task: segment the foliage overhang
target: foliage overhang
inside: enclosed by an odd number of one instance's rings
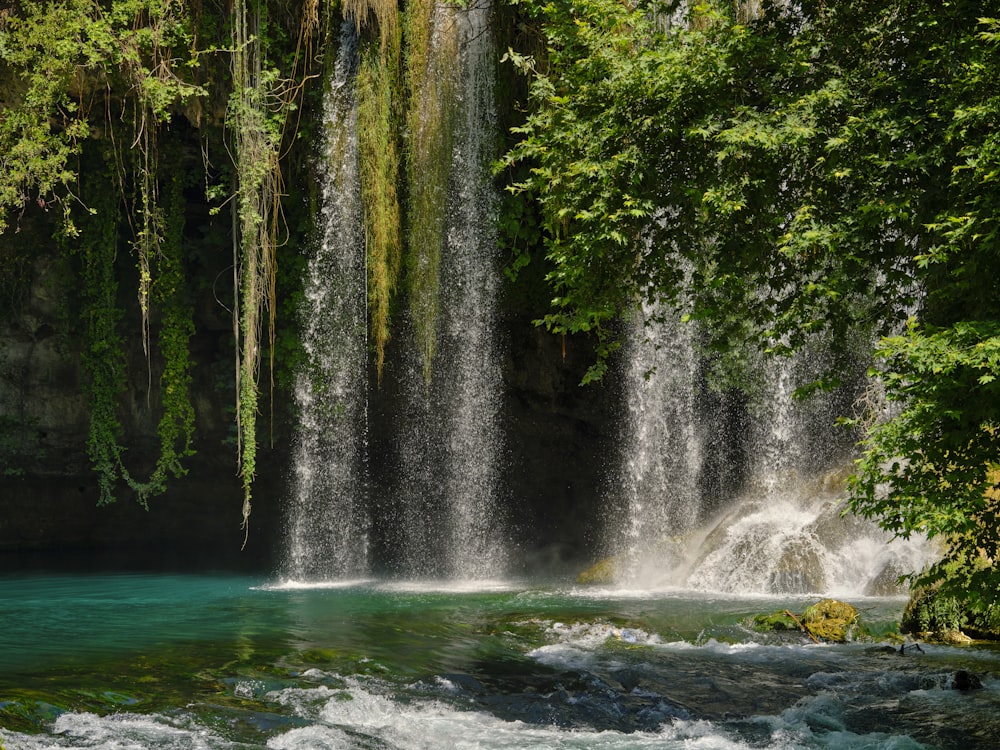
[[[779,2],[622,3],[615,0],[519,0],[518,5],[539,27],[546,46],[531,57],[512,50],[507,57],[530,78],[530,108],[499,168],[521,176],[509,185],[515,197],[538,204],[553,304],[542,322],[557,333],[596,333],[602,353],[590,376],[600,377],[620,334],[613,322],[641,304],[675,309],[700,325],[710,348],[722,353],[755,347],[781,356],[822,335],[838,350],[857,348],[853,342],[882,339],[872,371],[897,409],[851,423],[867,427],[851,505],[902,536],[917,530],[942,538],[949,553],[923,580],[945,578],[958,588],[972,580],[980,593],[1000,590],[997,567],[995,400],[993,384],[1000,371],[995,354],[1000,303],[995,291],[1000,258],[997,228],[1000,100],[994,86],[1000,71],[995,3],[870,0],[849,3]]]

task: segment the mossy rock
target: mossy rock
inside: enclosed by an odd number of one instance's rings
[[[618,579],[618,560],[614,557],[608,557],[596,563],[589,568],[581,572],[576,578],[576,582],[580,584],[612,584]]]
[[[747,624],[753,630],[759,632],[799,631],[800,627],[786,610],[781,610],[768,614],[759,614],[752,617]]]
[[[939,632],[961,631],[967,623],[968,616],[956,597],[940,593],[940,587],[936,586],[916,588],[912,593],[901,618],[900,628],[903,633],[920,634]]]
[[[941,592],[940,585],[916,588],[911,595],[901,619],[901,632],[917,634],[926,640],[943,643],[956,644],[969,642],[968,636],[981,640],[1000,640],[1000,607],[994,605],[983,611],[972,611],[968,604],[953,594]]]
[[[938,631],[931,633],[925,634],[925,640],[940,644],[960,646],[969,645],[973,643],[974,640],[960,630],[946,630],[944,631]]]
[[[840,643],[855,640],[863,634],[857,609],[850,604],[833,599],[824,599],[805,609],[801,619],[804,626],[812,635],[819,639],[827,641]]]

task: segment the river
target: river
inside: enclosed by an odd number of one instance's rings
[[[815,598],[720,597],[683,591],[623,591],[580,587],[564,582],[420,583],[375,580],[309,585],[231,575],[107,574],[31,574],[0,577],[0,744],[4,748],[310,748],[992,748],[1000,731],[1000,650],[990,646],[954,647],[924,644],[901,655],[885,640],[905,602],[898,598],[856,599],[875,640],[837,645],[755,634],[741,624],[754,613],[786,608],[800,611]],[[984,688],[962,692],[953,685],[959,669],[978,675]]]

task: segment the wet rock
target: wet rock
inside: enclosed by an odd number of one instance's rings
[[[928,640],[947,645],[970,645],[974,640],[959,630],[944,630],[935,632],[928,634]]]
[[[952,677],[951,684],[952,689],[958,690],[964,692],[982,689],[983,685],[979,676],[966,670],[962,669],[955,672]]]
[[[465,676],[457,681],[452,674],[446,677],[451,688],[441,698],[465,705],[466,701],[506,721],[520,721],[530,724],[566,727],[589,727],[597,731],[616,731],[620,732],[653,731],[673,720],[695,718],[689,709],[655,690],[640,670],[628,668],[605,676],[583,670],[549,673],[533,672],[509,674],[500,679],[493,675],[481,675],[482,681]]]
[[[821,559],[815,546],[807,539],[800,539],[788,544],[770,577],[770,590],[775,593],[798,594],[821,591],[826,588],[826,581]]]
[[[862,632],[858,610],[850,604],[833,599],[823,599],[805,610],[801,619],[804,626],[815,637],[826,641],[837,642],[845,642],[855,640]]]
[[[576,578],[576,582],[580,584],[610,584],[616,582],[618,575],[618,562],[616,557],[608,557],[596,563],[589,568],[581,572]]]
[[[866,584],[863,593],[867,596],[881,597],[886,596],[893,596],[906,592],[898,582],[899,578],[906,573],[893,561],[888,561]]]
[[[890,645],[881,645],[879,646],[874,646],[866,649],[865,653],[875,656],[876,655],[900,655],[900,649]]]
[[[456,689],[460,689],[472,694],[485,694],[487,691],[482,682],[469,674],[447,673],[440,676],[440,678],[445,684],[453,686]]]
[[[823,475],[821,480],[823,492],[842,494],[847,484],[848,479],[852,476],[854,469],[853,464],[848,463],[827,472]]]
[[[632,667],[611,672],[611,677],[618,681],[625,692],[629,693],[636,689],[642,682],[644,677],[642,673]]]

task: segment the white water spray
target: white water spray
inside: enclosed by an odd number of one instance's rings
[[[844,481],[851,468],[849,446],[834,426],[835,410],[823,395],[804,402],[793,399],[794,382],[823,354],[814,352],[762,362],[756,374],[759,382],[746,409],[749,423],[745,433],[721,436],[742,443],[743,466],[720,466],[728,474],[732,498],[708,497],[697,480],[707,461],[707,428],[697,397],[698,363],[696,353],[680,323],[667,319],[649,324],[642,335],[660,346],[630,345],[629,416],[622,486],[626,499],[625,546],[618,554],[618,576],[625,585],[651,588],[676,587],[728,593],[834,593],[844,595],[900,593],[895,581],[901,574],[918,571],[934,558],[934,549],[925,540],[894,541],[871,522],[844,516]],[[719,507],[721,499],[726,507],[712,515],[706,509]],[[657,368],[650,378],[640,376],[652,367]]]
[[[401,500],[402,544],[405,551],[401,565],[404,574],[428,577],[491,579],[504,574],[506,541],[499,499],[501,366],[496,316],[498,290],[496,219],[498,205],[489,170],[496,142],[495,89],[496,53],[490,25],[490,1],[478,0],[459,10],[435,14],[436,23],[456,24],[459,40],[458,81],[454,140],[445,242],[440,265],[440,309],[437,322],[437,350],[430,384],[424,384],[415,352],[411,352],[405,424],[401,437],[402,469],[397,492]]]
[[[625,536],[614,546],[624,554],[624,577],[630,580],[642,580],[654,575],[658,560],[648,553],[659,548],[663,542],[689,531],[699,520],[701,505],[699,482],[703,453],[703,437],[698,419],[697,386],[697,365],[692,338],[692,328],[673,316],[660,323],[652,323],[654,312],[645,307],[626,346],[628,363],[626,374],[627,409],[622,488],[625,498],[621,527]]]
[[[306,365],[296,376],[295,397],[299,415],[294,458],[293,491],[288,514],[288,536],[284,575],[295,580],[335,579],[363,575],[368,571],[368,520],[366,507],[367,373],[366,274],[357,142],[357,102],[353,84],[357,63],[357,46],[352,23],[343,23],[337,63],[324,100],[323,145],[320,161],[322,196],[320,231],[308,261],[301,318]]]

